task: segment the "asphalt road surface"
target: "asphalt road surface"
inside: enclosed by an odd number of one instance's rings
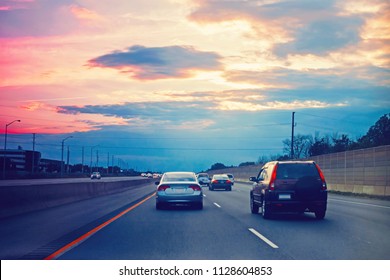
[[[270,220],[264,220],[260,214],[251,214],[249,207],[249,195],[250,185],[236,182],[232,191],[210,191],[204,187],[204,210],[195,210],[182,207],[163,210],[155,210],[154,184],[143,185],[122,193],[88,200],[0,220],[0,259],[42,259],[46,258],[61,259],[113,260],[117,259],[156,260],[162,259],[181,260],[233,259],[300,260],[329,260],[390,259],[390,201],[367,199],[330,194],[327,214],[324,220],[316,220],[313,213],[306,213],[302,215],[282,215]]]

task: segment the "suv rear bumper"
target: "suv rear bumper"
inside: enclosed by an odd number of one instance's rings
[[[307,211],[311,212],[322,211],[326,211],[327,205],[327,192],[323,191],[314,199],[307,199],[303,200],[289,199],[290,200],[279,199],[279,194],[276,192],[269,192],[265,200],[266,205],[269,206],[269,210],[273,212],[303,212]]]
[[[273,212],[303,212],[307,211],[312,212],[318,211],[320,210],[325,211],[327,207],[327,202],[325,201],[313,201],[309,202],[305,201],[306,202],[296,201],[282,201],[284,202],[276,201],[271,201],[273,202],[266,201],[266,205],[270,206],[269,210]]]

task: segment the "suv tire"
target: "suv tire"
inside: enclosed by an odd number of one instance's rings
[[[271,217],[271,213],[269,205],[266,204],[265,198],[263,198],[262,207],[262,215],[264,219],[269,219]]]
[[[259,206],[255,203],[253,196],[250,196],[250,205],[251,213],[254,214],[258,214],[259,210]]]

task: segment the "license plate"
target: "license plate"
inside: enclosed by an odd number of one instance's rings
[[[279,194],[279,200],[290,200],[291,198],[291,194]]]
[[[177,188],[179,189],[175,189],[175,193],[184,193],[185,191],[185,189],[183,188]]]

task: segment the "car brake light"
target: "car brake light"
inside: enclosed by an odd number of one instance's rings
[[[169,188],[171,187],[168,185],[160,185],[157,190],[158,191],[164,191]]]
[[[193,189],[195,191],[201,191],[201,187],[197,185],[190,185],[189,188]]]
[[[320,176],[322,183],[322,188],[320,189],[325,190],[327,189],[327,187],[326,183],[325,178],[322,171],[318,165],[316,163],[315,165],[316,167]]]
[[[218,181],[216,180],[212,180],[213,185],[214,184],[218,183]]]
[[[274,190],[275,188],[276,173],[277,173],[278,164],[276,164],[273,170],[269,184],[269,188],[270,190]]]
[[[232,182],[229,180],[227,180],[226,183],[230,184]]]

